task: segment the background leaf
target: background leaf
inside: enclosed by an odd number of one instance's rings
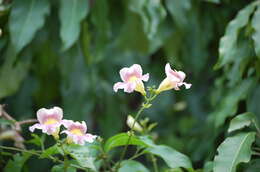
[[[260,6],[258,3],[257,8],[257,9],[255,13],[254,14],[252,21],[252,26],[254,29],[255,30],[252,36],[253,39],[255,43],[255,51],[259,59],[260,57]]]
[[[64,0],[60,1],[61,5],[59,13],[59,17],[61,22],[60,34],[63,44],[63,50],[65,50],[71,47],[77,40],[79,36],[80,32],[80,25],[81,21],[85,18],[89,10],[89,1],[83,0]]]
[[[11,41],[17,53],[23,49],[27,44],[31,42],[35,34],[39,29],[43,27],[44,23],[45,16],[49,13],[49,1],[47,0],[27,0],[25,1],[14,1],[11,12],[10,17],[9,26],[11,37]]]

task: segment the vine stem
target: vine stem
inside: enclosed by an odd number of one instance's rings
[[[157,159],[153,156],[155,155],[150,154],[151,159],[153,166],[155,172],[158,172]]]
[[[134,119],[134,122],[130,130],[130,134],[128,138],[127,142],[124,148],[122,153],[121,153],[119,162],[116,169],[120,168],[121,163],[125,155],[130,142],[131,138],[133,134],[133,129],[139,117],[144,110],[150,107],[150,104],[152,101],[157,95],[158,94],[156,94],[152,95],[152,96],[148,98],[145,96],[144,95],[145,99],[145,103],[143,103],[141,107],[137,113]]]

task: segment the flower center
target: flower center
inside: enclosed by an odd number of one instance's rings
[[[75,135],[82,136],[83,134],[81,130],[77,128],[70,130],[71,133]]]
[[[51,119],[47,119],[44,123],[45,125],[49,125],[58,123],[58,121],[56,119],[50,118]]]
[[[131,76],[128,80],[130,82],[134,82],[139,79],[135,76]]]

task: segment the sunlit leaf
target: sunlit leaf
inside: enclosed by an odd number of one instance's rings
[[[124,160],[126,161],[122,161],[121,166],[118,171],[121,172],[149,172],[149,170],[143,165],[139,162],[132,160]]]
[[[104,146],[104,150],[107,152],[114,148],[119,146],[123,146],[127,144],[129,139],[129,134],[125,133],[122,133],[115,135],[109,138],[106,142]],[[129,145],[135,145],[140,146],[147,147],[147,144],[142,141],[142,140],[135,136],[131,136],[131,138],[129,142]]]
[[[11,41],[17,53],[23,49],[28,43],[30,43],[33,38],[35,34],[39,29],[43,27],[44,23],[45,16],[49,13],[49,1],[47,0],[27,0],[23,1],[17,0],[19,1],[14,1],[11,12],[9,22],[9,26],[11,37]]]
[[[219,154],[215,156],[214,161],[214,172],[236,172],[237,165],[242,162],[246,163],[250,161],[252,152],[251,150],[251,146],[255,139],[255,132],[251,132],[247,133],[240,133],[234,136],[230,137],[228,137],[225,141],[221,143],[217,150]]]
[[[253,27],[255,31],[252,36],[253,40],[254,40],[255,50],[255,51],[259,59],[260,57],[260,5],[258,5],[257,8],[256,12],[255,12],[253,17],[252,20],[252,27]]]
[[[61,22],[60,34],[63,44],[63,50],[65,50],[71,47],[77,40],[79,36],[80,30],[80,25],[81,21],[85,18],[88,13],[89,9],[89,5],[88,2],[90,1],[82,0],[62,0],[61,2],[60,0],[61,5],[59,13],[59,17]]]
[[[255,115],[253,113],[247,112],[242,114],[241,114],[237,116],[231,120],[230,125],[228,129],[228,132],[230,132],[241,129],[245,127],[250,125],[251,123],[255,123],[253,124],[258,125],[256,119]]]

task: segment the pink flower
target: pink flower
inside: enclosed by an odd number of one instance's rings
[[[37,111],[37,118],[39,122],[30,127],[29,129],[32,133],[36,129],[41,129],[43,133],[47,133],[49,135],[53,135],[54,137],[58,137],[59,130],[62,123],[63,114],[63,110],[61,108],[57,107],[54,107],[50,109],[42,108]]]
[[[124,92],[130,93],[134,91],[140,92],[141,94],[146,95],[146,93],[144,87],[143,81],[147,82],[149,78],[149,74],[142,75],[143,72],[141,67],[139,64],[135,64],[130,67],[129,68],[125,67],[120,70],[120,76],[123,82],[119,82],[115,83],[113,88],[116,93],[118,90],[119,89],[124,89]]]
[[[69,143],[74,142],[76,144],[84,145],[85,141],[91,143],[94,141],[97,136],[90,134],[86,134],[87,128],[86,124],[83,120],[82,123],[78,122],[74,122],[71,120],[63,120],[63,124],[67,129],[68,130],[62,131],[62,133],[66,133],[68,137],[67,138],[67,139]]]
[[[183,82],[186,76],[184,72],[180,71],[172,70],[169,63],[167,63],[165,67],[166,78],[162,81],[158,89],[157,88],[157,93],[161,93],[160,92],[172,89],[179,90],[179,87],[183,85],[184,85],[186,89],[188,89],[193,85],[185,82]]]

